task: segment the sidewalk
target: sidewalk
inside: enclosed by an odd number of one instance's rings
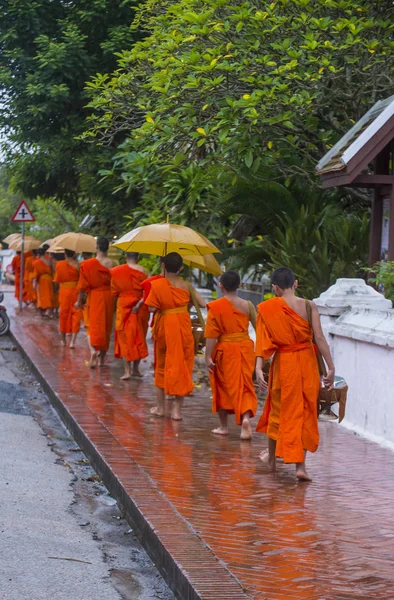
[[[142,381],[120,382],[121,363],[110,357],[107,367],[92,372],[87,366],[88,352],[82,333],[76,351],[60,348],[56,323],[39,318],[32,309],[28,309],[12,324],[12,333],[35,367],[68,427],[103,476],[106,484],[126,509],[151,557],[180,599],[227,600],[331,600],[394,600],[394,454],[353,434],[334,423],[320,422],[321,444],[318,453],[309,457],[308,468],[315,481],[311,484],[296,483],[292,467],[281,465],[276,475],[267,472],[257,458],[267,440],[256,434],[252,443],[240,442],[238,428],[232,427],[229,438],[218,439],[209,432],[217,423],[211,412],[209,395],[200,388],[185,403],[183,423],[174,423],[169,418],[157,419],[149,414],[154,392],[149,360],[144,364],[145,376]]]

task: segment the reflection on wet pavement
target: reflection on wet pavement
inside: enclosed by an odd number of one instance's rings
[[[110,357],[107,367],[93,371],[87,367],[88,352],[81,334],[76,351],[60,348],[55,323],[41,320],[28,309],[13,328],[18,340],[32,355],[33,360],[78,421],[88,432],[97,419],[111,436],[112,442],[105,441],[107,451],[113,444],[113,470],[127,471],[128,465],[136,462],[209,548],[226,566],[251,598],[258,600],[302,600],[366,599],[387,600],[394,598],[394,512],[391,505],[394,492],[394,453],[361,439],[333,423],[320,422],[321,445],[316,455],[309,457],[309,470],[314,479],[313,484],[297,483],[291,466],[280,465],[277,475],[269,474],[257,458],[265,443],[264,436],[256,435],[252,443],[239,441],[239,430],[233,425],[228,438],[217,438],[210,433],[217,420],[211,413],[209,394],[198,389],[185,403],[184,420],[180,423],[153,417],[148,413],[154,396],[150,359],[144,363],[145,376],[143,380],[120,381],[121,363]],[[116,457],[116,448],[120,445],[127,452]],[[226,593],[208,598],[226,598]]]

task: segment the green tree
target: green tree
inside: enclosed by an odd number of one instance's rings
[[[109,187],[99,185],[98,169],[110,164],[112,154],[111,150],[97,150],[76,139],[84,130],[87,98],[85,82],[99,71],[111,71],[116,65],[114,53],[130,47],[140,36],[139,31],[130,28],[134,13],[135,0],[98,0],[65,2],[61,0],[5,0],[0,7],[0,88],[2,92],[2,104],[0,114],[0,128],[6,135],[4,147],[7,165],[13,176],[13,187],[30,197],[56,197],[75,205],[82,196],[90,200],[106,198]]]
[[[12,217],[22,199],[20,195],[12,193],[9,188],[9,181],[6,175],[5,169],[0,165],[0,242],[11,233],[20,232],[20,225],[11,222]]]
[[[271,271],[280,266],[287,266],[293,270],[300,282],[300,294],[310,298],[315,297],[325,290],[339,277],[363,277],[368,258],[369,230],[369,220],[367,212],[353,213],[346,213],[339,204],[315,189],[293,184],[288,189],[278,184],[248,185],[244,182],[226,202],[226,210],[240,217],[234,227],[231,235],[237,239],[235,247],[226,252],[229,266],[244,271],[256,270],[256,278],[263,272]]]
[[[90,128],[86,135],[104,145],[113,143],[121,133],[129,135],[116,156],[115,168],[121,175],[119,186],[141,185],[141,173],[145,191],[150,183],[164,180],[171,161],[175,170],[180,160],[197,160],[201,166],[214,164],[237,175],[242,168],[257,174],[263,165],[281,179],[301,175],[305,181],[314,184],[313,169],[318,159],[376,98],[393,93],[392,60],[394,23],[391,4],[380,0],[371,4],[370,0],[282,0],[270,3],[252,0],[150,0],[141,9],[137,23],[149,30],[150,36],[119,56],[118,69],[112,74],[99,75],[88,85],[92,96]]]
[[[45,198],[37,197],[31,204],[31,208],[35,218],[35,222],[27,225],[27,232],[41,240],[45,241],[63,233],[70,231],[79,231],[82,218],[82,214],[77,212],[75,209],[71,210],[66,206],[65,202],[52,198]]]

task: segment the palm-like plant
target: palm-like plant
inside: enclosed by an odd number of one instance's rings
[[[227,204],[228,208],[240,215],[232,233],[243,242],[227,252],[231,266],[246,272],[253,265],[259,265],[258,272],[262,268],[269,271],[281,266],[287,266],[293,270],[300,282],[300,293],[307,297],[315,297],[327,288],[339,277],[363,276],[362,268],[367,262],[369,221],[367,214],[348,214],[343,211],[338,203],[326,201],[321,191],[308,186],[294,185],[288,189],[278,183],[249,184],[246,180],[236,191]]]

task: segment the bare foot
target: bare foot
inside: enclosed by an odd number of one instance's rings
[[[97,365],[97,353],[95,352],[92,354],[91,355],[89,363],[89,367],[92,369],[95,369]]]
[[[105,351],[101,351],[98,353],[99,357],[99,366],[101,366],[101,367],[105,365],[105,359],[106,353]]]
[[[151,414],[159,417],[163,417],[164,415],[164,411],[163,409],[156,406],[156,407],[151,408],[150,411]]]
[[[60,343],[62,347],[65,347],[66,346],[66,342],[65,341],[61,339]]]
[[[307,474],[304,464],[303,466],[297,466],[296,471],[296,477],[301,481],[312,482],[312,478]]]
[[[276,470],[276,461],[275,456],[272,460],[269,455],[269,451],[267,450],[263,450],[265,451],[262,451],[259,457],[263,464],[267,466],[271,471],[275,472]]]
[[[216,435],[227,436],[228,434],[228,429],[223,427],[219,427],[217,428],[212,430],[212,433]]]
[[[120,377],[120,380],[128,380],[130,379],[130,375],[129,373],[125,373],[124,375]]]
[[[137,369],[133,369],[132,376],[133,377],[142,378],[143,376],[141,372]]]
[[[247,417],[243,419],[243,420],[241,428],[241,440],[251,440],[252,438],[252,431],[250,423],[248,418]]]
[[[72,341],[69,346],[70,349],[75,349],[75,345]]]
[[[172,420],[177,421],[182,421],[183,419],[182,420],[181,410],[174,406],[174,407],[172,410],[171,416]]]

